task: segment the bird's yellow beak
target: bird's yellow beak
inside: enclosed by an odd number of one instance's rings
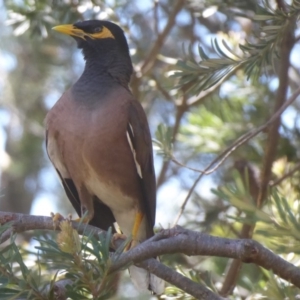
[[[80,29],[76,28],[73,24],[66,24],[62,25],[59,25],[52,28],[54,30],[67,35],[74,36],[84,39],[86,39],[83,37],[87,34],[85,32]]]
[[[115,39],[114,35],[113,35],[109,29],[103,26],[102,28],[101,26],[101,31],[94,33],[88,33],[78,28],[72,24],[66,24],[62,25],[59,25],[52,28],[54,30],[64,34],[81,38],[85,40],[85,37],[89,37],[92,39],[98,39],[111,38]]]

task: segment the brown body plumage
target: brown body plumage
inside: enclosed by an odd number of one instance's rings
[[[76,83],[67,91],[62,96],[49,112],[46,119],[47,137],[47,148],[48,154],[61,179],[68,197],[79,215],[83,215],[88,210],[87,218],[91,224],[106,230],[116,221],[124,234],[128,236],[132,234],[136,243],[142,242],[153,235],[153,228],[155,220],[156,191],[151,138],[147,121],[145,114],[139,102],[135,100],[128,87],[132,67],[126,40],[122,31],[117,25],[106,21],[86,21],[70,25],[57,26],[55,29],[74,37],[82,50],[86,61],[86,66],[82,75]],[[162,293],[164,282],[144,270],[134,267],[132,271],[133,280],[141,288],[149,288],[156,293]],[[138,228],[134,233],[133,227]]]

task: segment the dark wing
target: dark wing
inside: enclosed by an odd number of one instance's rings
[[[113,225],[115,219],[110,209],[105,205],[94,195],[93,203],[94,201],[94,215],[93,219],[89,223],[89,224],[99,228],[107,231],[109,227],[112,227],[113,232],[115,232],[115,229]],[[68,198],[79,216],[81,217],[81,206],[77,190],[74,183],[72,179],[66,178],[62,178],[58,170],[56,170],[60,178],[65,191]]]
[[[94,195],[94,215],[93,219],[89,223],[89,224],[104,230],[108,230],[109,227],[112,227],[113,232],[116,232],[113,223],[116,221],[109,207],[104,204]],[[71,178],[63,178],[59,170],[55,167],[55,163],[51,159],[49,155],[48,156],[50,160],[54,166],[60,178],[66,194],[68,198],[78,215],[81,217],[81,205],[78,193],[74,183]],[[46,148],[47,150],[48,139],[48,135],[46,130]],[[47,152],[48,155],[48,149]]]
[[[155,223],[156,199],[156,185],[153,161],[152,141],[146,116],[144,110],[138,101],[132,100],[129,106],[129,118],[127,128],[127,136],[134,158],[142,189],[143,197],[140,204],[147,218],[151,231],[151,235],[153,235],[153,227]]]

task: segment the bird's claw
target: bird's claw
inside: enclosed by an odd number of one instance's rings
[[[66,219],[59,213],[55,213],[55,215],[52,211],[50,214],[52,219],[54,229],[58,229],[59,227],[60,222]]]

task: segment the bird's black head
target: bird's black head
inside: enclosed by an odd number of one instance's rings
[[[102,72],[109,69],[111,73],[120,73],[125,72],[127,77],[129,76],[128,81],[132,72],[132,65],[129,53],[129,49],[123,30],[117,25],[109,21],[97,20],[90,20],[86,21],[81,21],[73,24],[61,25],[54,27],[53,29],[59,32],[72,36],[77,42],[78,48],[82,49],[87,66],[91,70],[92,66],[98,65]]]

